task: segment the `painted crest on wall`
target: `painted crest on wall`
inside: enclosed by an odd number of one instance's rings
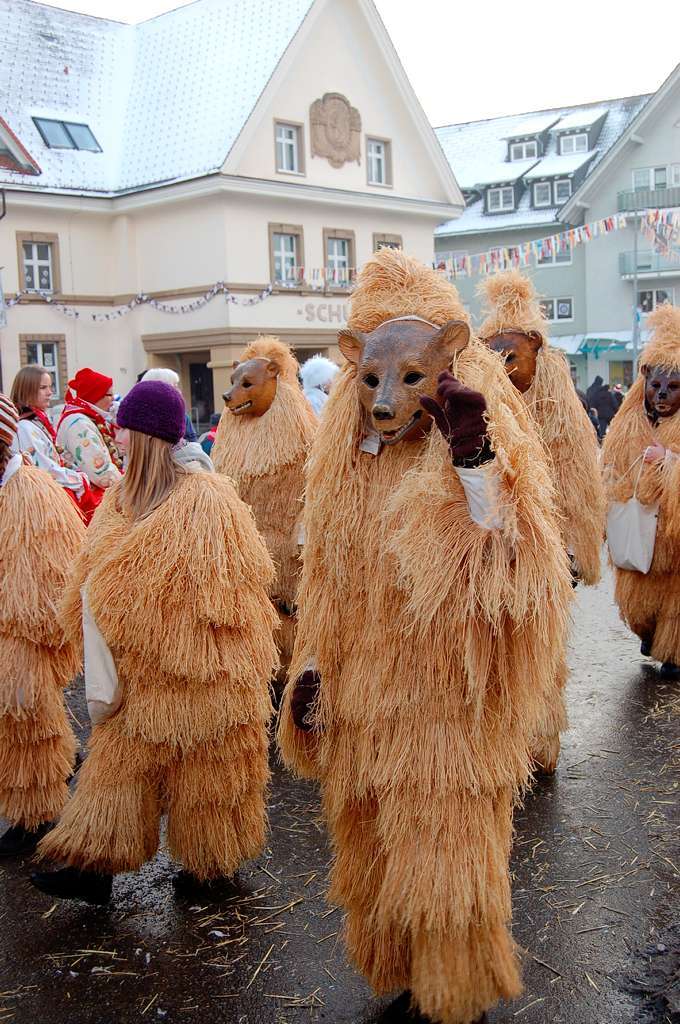
[[[326,93],[312,104],[310,109],[311,147],[312,156],[327,158],[332,167],[339,168],[348,162],[360,162],[360,150],[361,118],[358,110],[350,105],[346,97],[338,93]]]

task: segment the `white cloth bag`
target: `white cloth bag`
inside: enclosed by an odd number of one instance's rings
[[[86,588],[81,588],[84,653],[84,669],[86,696],[89,716],[93,725],[99,724],[113,715],[119,708],[122,697],[121,689],[113,657],[92,613],[89,603]]]
[[[646,574],[650,569],[654,554],[658,517],[658,504],[651,506],[643,505],[637,498],[637,491],[644,463],[643,455],[632,498],[625,502],[614,502],[610,504],[607,519],[607,541],[612,563],[620,569],[637,571]]]

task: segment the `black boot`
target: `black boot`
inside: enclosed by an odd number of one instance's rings
[[[32,830],[28,830],[19,825],[11,826],[0,839],[0,858],[16,857],[34,852],[39,842],[52,828],[52,822],[47,822]]]
[[[651,657],[652,644],[652,640],[647,638],[643,638],[641,642],[640,647],[640,654],[646,657]]]
[[[663,662],[660,668],[660,674],[665,677],[676,678],[680,675],[680,668],[674,662]]]
[[[172,884],[176,895],[179,899],[197,901],[216,902],[238,893],[238,871],[233,876],[200,881],[194,874],[182,869],[172,879]]]
[[[72,899],[79,900],[96,905],[105,905],[111,898],[113,876],[89,871],[82,871],[72,867],[67,867],[59,870],[47,872],[36,872],[31,874],[31,881],[34,886],[49,895],[65,899]]]

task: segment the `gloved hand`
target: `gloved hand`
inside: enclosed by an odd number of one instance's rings
[[[493,458],[494,454],[491,448],[484,416],[486,409],[486,402],[483,395],[465,386],[448,371],[443,371],[438,378],[437,400],[425,395],[420,397],[420,404],[433,419],[449,445],[453,464],[462,467],[473,468]]]
[[[297,728],[307,733],[314,729],[314,725],[307,721],[308,713],[318,696],[321,680],[319,673],[312,669],[307,669],[295,682],[290,704],[292,718]]]

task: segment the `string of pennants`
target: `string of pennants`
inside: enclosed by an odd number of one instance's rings
[[[116,320],[127,315],[139,306],[148,305],[155,310],[172,315],[188,314],[199,310],[222,294],[229,305],[254,306],[266,300],[277,289],[308,287],[313,290],[324,290],[329,286],[350,287],[355,283],[357,271],[353,269],[287,267],[285,280],[270,284],[254,295],[240,297],[230,291],[224,281],[219,281],[203,294],[187,302],[171,303],[156,299],[143,292],[107,312],[86,313],[58,301],[50,293],[22,290],[3,303],[5,308],[16,306],[25,298],[39,299],[69,318],[103,322]],[[451,280],[513,268],[526,268],[571,252],[573,248],[586,244],[594,239],[628,227],[634,215],[621,213],[539,239],[530,240],[515,246],[497,247],[478,254],[461,253],[434,262],[433,266]],[[638,215],[640,231],[658,253],[666,258],[680,262],[680,210],[646,210]]]

